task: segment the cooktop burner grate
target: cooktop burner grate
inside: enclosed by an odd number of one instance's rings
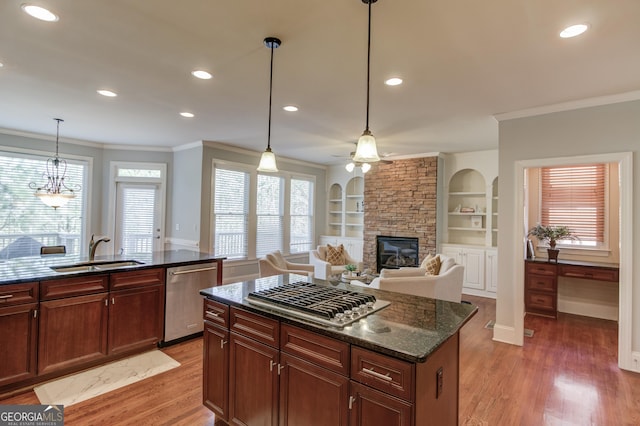
[[[375,296],[368,294],[355,292],[333,287],[328,287],[301,281],[250,293],[247,298],[249,302],[281,311],[289,314],[325,324],[343,326],[351,323],[362,317],[388,306],[389,302],[376,300]]]

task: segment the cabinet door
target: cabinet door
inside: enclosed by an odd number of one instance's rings
[[[287,425],[344,426],[348,425],[348,403],[349,379],[343,376],[282,352],[280,363],[283,367],[280,379],[280,403],[279,424],[283,426]]]
[[[163,338],[164,301],[164,285],[154,285],[142,288],[110,292],[109,298],[109,354],[125,352],[147,346],[152,347]]]
[[[384,425],[409,426],[413,424],[412,407],[408,402],[396,398],[353,381],[350,382],[350,426],[357,426]]]
[[[40,314],[38,348],[38,373],[43,374],[78,365],[105,357],[107,353],[107,326],[108,316],[107,293],[102,293],[40,302]]]
[[[484,254],[484,250],[474,249],[463,249],[463,264],[465,267],[465,272],[464,287],[484,290],[484,269],[485,263]]]
[[[278,420],[278,349],[265,345],[254,340],[231,332],[230,341],[229,396],[229,423],[241,425],[276,425]]]
[[[496,250],[486,250],[486,287],[487,291],[493,292],[497,292],[498,280],[498,258]]]
[[[228,422],[228,394],[229,372],[229,331],[216,326],[205,320],[204,327],[204,355],[203,378],[203,404],[213,411],[217,418]]]
[[[461,249],[456,247],[445,247],[443,246],[441,252],[446,256],[455,259],[456,264],[464,265],[464,261],[463,254]]]
[[[36,375],[36,359],[37,325],[36,313],[37,303],[32,303],[0,308],[0,361],[0,386],[28,379]]]

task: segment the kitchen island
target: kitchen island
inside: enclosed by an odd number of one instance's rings
[[[458,420],[459,329],[478,311],[474,306],[342,284],[333,284],[296,275],[281,275],[201,290],[204,297],[205,349],[203,388],[203,402],[221,419],[231,424],[330,425],[456,425]],[[280,288],[296,282],[312,282],[318,286],[375,296],[376,301],[390,302],[388,306],[371,313],[353,314],[360,317],[348,325],[328,325],[280,308],[257,304],[249,298],[250,294]]]

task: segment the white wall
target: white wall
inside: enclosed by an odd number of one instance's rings
[[[522,298],[524,282],[521,250],[514,249],[523,238],[523,224],[516,223],[516,217],[522,216],[522,188],[518,188],[517,182],[522,182],[522,177],[515,175],[521,161],[577,156],[600,155],[629,152],[633,154],[633,189],[628,202],[631,222],[626,236],[623,228],[622,238],[630,242],[628,253],[640,253],[640,226],[637,212],[640,212],[640,165],[637,160],[640,147],[640,100],[606,105],[553,113],[531,117],[510,119],[499,122],[499,162],[500,190],[498,254],[499,258],[499,282],[494,339],[522,345],[523,341],[521,333],[523,321],[523,303]],[[631,351],[640,352],[640,264],[629,259],[624,266],[625,254],[621,249],[621,279],[626,279],[629,284],[632,319],[628,335],[629,341],[620,341],[621,346],[630,349],[624,353],[620,353],[620,358],[626,362],[626,368],[631,368]],[[629,268],[629,276],[623,277],[623,266]],[[623,249],[626,241],[621,241]]]

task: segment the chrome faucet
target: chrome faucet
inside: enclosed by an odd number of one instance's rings
[[[89,261],[94,261],[96,249],[100,242],[109,242],[111,238],[105,237],[100,238],[96,241],[94,241],[94,236],[92,233],[91,239],[89,243]]]

